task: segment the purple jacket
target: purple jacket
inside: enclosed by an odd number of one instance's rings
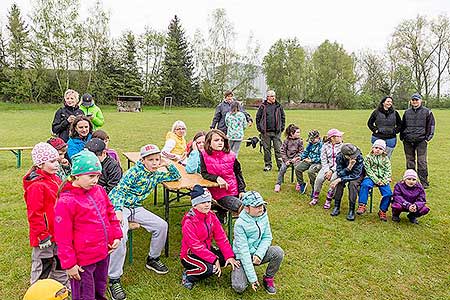
[[[420,210],[425,206],[426,202],[426,197],[424,189],[418,181],[413,187],[408,187],[404,181],[400,181],[394,186],[393,202],[399,204],[405,209],[409,210],[410,205],[416,204],[418,210]]]

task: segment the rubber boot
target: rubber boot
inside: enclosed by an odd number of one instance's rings
[[[355,219],[355,203],[351,203],[353,202],[349,203],[349,211],[347,216],[347,220],[350,221],[354,221]]]
[[[340,214],[340,207],[341,201],[336,199],[335,200],[335,204],[333,209],[331,213],[329,214],[332,216],[336,216]]]

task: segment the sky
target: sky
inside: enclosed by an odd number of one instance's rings
[[[251,32],[261,46],[262,57],[269,50],[272,44],[281,38],[297,38],[302,46],[314,48],[318,46],[326,39],[340,43],[349,52],[356,52],[367,49],[381,51],[385,48],[390,36],[400,22],[404,20],[414,18],[419,14],[432,18],[442,14],[450,14],[450,0],[313,0],[307,1],[279,0],[275,1],[257,0],[165,0],[161,1],[143,0],[103,0],[103,5],[111,14],[110,28],[112,37],[119,36],[124,30],[130,30],[136,33],[142,33],[145,26],[158,30],[166,30],[169,23],[175,14],[179,17],[188,37],[192,37],[197,29],[206,35],[211,13],[214,9],[224,8],[230,21],[234,26],[237,36],[235,48],[242,51],[245,47],[248,38]],[[5,24],[9,8],[13,2],[17,3],[25,15],[31,14],[32,0],[0,0],[0,23]],[[81,17],[88,12],[88,7],[93,6],[94,0],[81,0]]]

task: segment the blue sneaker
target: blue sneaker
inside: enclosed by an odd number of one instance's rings
[[[302,194],[305,194],[307,186],[307,183],[305,182],[301,184],[300,183],[300,188],[299,192]]]
[[[193,288],[194,284],[194,283],[188,280],[187,277],[186,271],[183,271],[182,274],[182,282],[181,282],[183,286],[184,287],[190,290]]]

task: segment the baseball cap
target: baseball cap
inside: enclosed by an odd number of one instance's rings
[[[143,158],[147,156],[152,154],[156,154],[161,152],[157,145],[152,144],[148,144],[140,148],[140,154],[141,158]]]

